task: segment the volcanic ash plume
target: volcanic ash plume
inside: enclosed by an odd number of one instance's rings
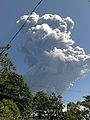
[[[56,92],[57,94],[61,94],[66,90],[72,86],[74,81],[83,76],[86,72],[90,70],[90,55],[86,55],[83,49],[78,46],[74,48],[73,47],[74,42],[71,38],[71,29],[73,29],[74,25],[74,23],[72,19],[70,17],[62,18],[58,15],[46,14],[45,15],[40,17],[40,16],[35,13],[33,13],[30,17],[26,24],[21,31],[22,34],[24,35],[25,39],[24,43],[21,45],[20,49],[23,54],[24,54],[25,58],[25,63],[28,65],[29,69],[25,76],[25,80],[28,84],[29,87],[30,85],[30,89],[32,92],[33,93],[37,91],[43,90],[47,92],[49,94],[53,92]],[[17,22],[18,28],[20,28],[25,21],[27,19],[28,15],[23,15]]]

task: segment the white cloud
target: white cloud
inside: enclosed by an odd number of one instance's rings
[[[71,38],[71,29],[73,29],[74,25],[74,23],[72,19],[70,17],[62,18],[58,15],[46,14],[44,16],[40,17],[35,13],[33,13],[27,22],[25,26],[22,30],[21,32],[25,37],[25,41],[21,46],[20,48],[25,57],[25,63],[28,65],[29,69],[25,76],[25,80],[28,84],[30,86],[30,90],[34,93],[35,91],[44,90],[49,94],[53,92],[56,92],[57,94],[61,94],[66,90],[72,86],[74,81],[81,77],[83,75],[88,71],[90,70],[90,55],[86,55],[83,49],[78,46],[74,48],[73,47],[74,42]],[[21,19],[17,21],[18,29],[22,25],[28,16],[29,15],[24,15],[24,16],[20,18]]]

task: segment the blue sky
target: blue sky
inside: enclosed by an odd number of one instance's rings
[[[75,26],[73,30],[72,31],[72,38],[73,38],[75,42],[74,46],[78,46],[83,47],[86,53],[89,54],[90,52],[90,2],[89,4],[88,0],[54,0],[52,1],[48,0],[44,0],[43,2],[36,11],[37,14],[42,15],[46,13],[58,14],[62,17],[70,16],[74,21],[75,22]],[[8,0],[9,1],[4,0],[0,0],[0,44],[1,44],[5,45],[10,39],[17,30],[16,22],[20,17],[21,16],[25,14],[28,14],[39,1],[40,0],[14,0],[16,1]],[[71,100],[73,101],[82,100],[82,96],[86,95],[89,93],[90,95],[90,72],[86,74],[86,76],[75,82],[74,86],[68,91],[65,93],[63,95],[65,102],[67,102]],[[22,43],[24,39],[22,35],[20,33],[16,38],[12,44],[12,47],[9,52],[13,61],[17,68],[17,72],[21,74],[23,74],[27,71],[28,67],[24,64],[24,59],[22,54],[17,51],[18,46]]]

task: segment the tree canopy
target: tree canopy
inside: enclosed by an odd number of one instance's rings
[[[82,101],[78,101],[77,103],[71,102],[70,101],[67,105],[67,109],[68,110],[64,111],[65,107],[62,98],[62,96],[58,96],[53,93],[51,95],[47,95],[45,92],[41,91],[38,91],[33,97],[27,85],[24,81],[24,77],[23,76],[16,73],[16,69],[11,60],[9,57],[8,53],[5,51],[3,53],[3,49],[6,47],[0,47],[0,120],[40,120],[90,120],[90,95],[86,96],[84,96],[84,100]],[[11,48],[8,45],[7,49]],[[32,116],[33,114],[33,118]]]
[[[33,112],[33,116],[35,120],[90,120],[90,96],[85,96],[84,98],[86,99],[83,101],[78,101],[77,103],[71,102],[70,101],[67,105],[67,109],[65,112],[64,109],[65,107],[63,102],[62,101],[62,97],[60,95],[58,96],[55,95],[55,93],[53,93],[49,96],[45,93],[42,91],[38,92],[37,92],[35,96],[33,98],[33,108],[32,106]]]
[[[59,120],[62,116],[62,110],[64,107],[62,101],[62,97],[60,96],[56,96],[55,93],[53,93],[49,96],[45,93],[42,91],[38,92],[37,92],[33,99],[33,115],[35,120]]]
[[[12,100],[15,105],[16,103],[16,105],[18,108],[20,112],[20,116],[22,120],[23,119],[29,120],[30,116],[31,118],[32,108],[32,95],[29,90],[29,88],[28,88],[26,83],[24,83],[24,79],[22,75],[17,74],[15,70],[15,66],[12,63],[12,62],[9,57],[7,52],[2,52],[4,48],[5,47],[0,47],[1,51],[0,56],[0,108],[2,105],[4,105],[4,106],[5,108],[6,103],[5,106],[4,104],[2,104],[4,99],[10,102],[9,100]],[[12,104],[12,110],[14,106]]]
[[[15,102],[12,101],[14,100],[6,99],[4,97],[4,100],[3,98],[1,102],[0,100],[0,120],[4,119],[5,120],[15,120],[13,119],[17,120],[20,120],[20,112],[18,108],[18,107]]]

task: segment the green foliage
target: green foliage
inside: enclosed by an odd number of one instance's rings
[[[62,114],[63,104],[61,100],[63,98],[60,96],[56,96],[53,92],[52,95],[48,96],[43,92],[41,91],[42,92],[37,92],[33,99],[33,115],[35,120],[60,120],[61,117],[62,119]]]
[[[84,98],[85,100],[79,103],[79,104],[83,106],[84,108],[82,112],[83,113],[83,117],[87,120],[90,120],[90,95],[86,96],[84,96]]]
[[[43,91],[37,92],[35,96],[33,98],[33,107],[32,104],[32,96],[27,86],[28,85],[24,83],[24,79],[22,75],[18,75],[15,71],[16,69],[9,57],[8,53],[4,50],[8,49],[7,50],[12,46],[8,45],[4,47],[0,47],[0,120],[85,120],[90,120],[90,95],[86,96],[84,96],[84,101],[75,103],[71,102],[67,104],[67,111],[63,112],[64,106],[62,102],[62,98],[59,94],[59,96],[57,96],[53,93],[49,96],[45,93]],[[33,114],[33,118],[32,118],[31,114]],[[83,109],[79,108],[82,107],[83,107]]]
[[[76,103],[71,102],[67,104],[67,110],[63,112],[64,106],[62,102],[62,97],[60,96],[56,96],[53,92],[52,95],[49,96],[45,93],[41,91],[42,92],[37,92],[33,99],[33,114],[34,120],[90,120],[90,96],[85,96],[85,98],[84,96],[85,100],[81,102],[80,101]]]
[[[84,96],[85,100],[81,102],[79,100],[76,104],[72,102],[68,103],[67,107],[67,111],[66,111],[64,116],[67,116],[65,117],[69,119],[67,120],[71,119],[69,120],[81,120],[85,119],[86,120],[90,120],[90,96]]]
[[[66,115],[68,119],[73,120],[82,120],[83,118],[82,110],[81,112],[80,110],[77,104],[76,104],[72,102],[71,102],[69,103],[68,103],[67,107],[67,111],[65,115]]]
[[[1,98],[0,96],[0,102],[3,98],[13,100],[17,105],[20,111],[21,115],[22,118],[26,118],[28,120],[30,118],[32,111],[32,97],[31,93],[30,93],[28,88],[26,84],[25,85],[24,80],[22,76],[17,74],[14,72],[10,72],[8,75],[7,80],[6,78],[2,78],[0,81],[0,94]]]
[[[32,108],[32,96],[30,92],[28,86],[27,88],[27,84],[24,83],[24,79],[22,75],[19,75],[14,72],[15,68],[15,67],[12,63],[7,52],[3,50],[5,49],[9,49],[11,47],[7,46],[5,47],[0,47],[0,52],[1,50],[0,55],[0,101],[2,104],[3,99],[10,100],[12,100],[17,106],[20,112],[20,116],[22,120],[23,119],[29,120],[30,116],[31,118]]]
[[[51,93],[53,94],[49,96],[49,109],[48,116],[49,120],[53,120],[57,119],[58,120],[62,119],[62,114],[63,112],[62,111],[64,107],[63,103],[62,102],[62,97],[60,95],[58,96],[55,95],[55,93]]]
[[[16,69],[9,57],[8,52],[4,51],[7,47],[9,50],[8,46],[2,47],[0,45],[0,75],[3,76],[7,76],[8,74],[11,70],[16,70]]]
[[[46,118],[46,114],[48,107],[48,97],[45,93],[41,91],[42,92],[37,92],[35,96],[33,98],[33,116],[35,120],[44,119]]]
[[[0,101],[0,120],[2,119],[7,120],[15,120],[13,119],[17,120],[20,120],[20,112],[17,106],[13,101],[14,100],[2,99],[4,100]]]

